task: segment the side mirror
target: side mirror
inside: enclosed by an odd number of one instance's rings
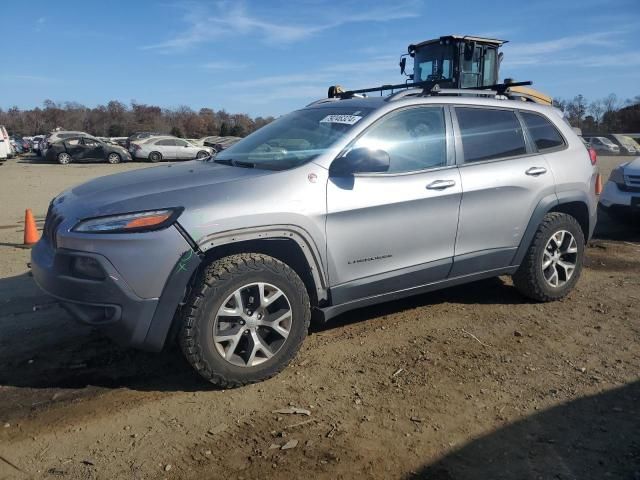
[[[403,75],[405,74],[406,64],[406,57],[402,57],[400,60],[399,64],[401,73]]]
[[[351,150],[345,155],[334,160],[330,167],[329,172],[330,176],[337,177],[343,177],[352,175],[358,173],[375,173],[388,171],[390,164],[390,158],[388,152],[381,150],[374,150],[367,148],[357,148]]]

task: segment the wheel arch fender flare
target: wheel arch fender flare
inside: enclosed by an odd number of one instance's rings
[[[511,262],[511,266],[519,266],[530,246],[536,232],[545,215],[551,211],[560,210],[562,206],[575,203],[580,203],[584,205],[588,212],[590,200],[586,192],[578,190],[570,190],[551,194],[543,197],[535,208],[523,235],[519,246]],[[592,232],[595,224],[590,219],[588,229],[590,234],[585,236],[586,241]]]
[[[238,242],[253,240],[283,239],[295,241],[305,258],[311,273],[319,298],[323,298],[328,288],[327,275],[320,251],[312,237],[305,229],[294,225],[273,225],[269,226],[252,227],[226,231],[208,235],[199,240],[197,244],[198,249],[203,253],[220,246],[227,245]]]

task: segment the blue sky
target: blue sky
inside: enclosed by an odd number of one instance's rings
[[[508,39],[500,76],[533,81],[536,87],[555,97],[572,97],[580,92],[591,100],[613,92],[623,99],[640,95],[640,10],[637,0],[533,0],[521,2],[487,2],[469,1],[396,0],[387,2],[298,0],[282,1],[89,1],[2,1],[4,67],[0,69],[0,107],[32,108],[49,98],[55,101],[76,101],[92,107],[112,99],[172,107],[187,105],[195,109],[206,107],[256,115],[279,115],[326,95],[327,86],[337,83],[353,88],[403,81],[397,66],[399,56],[409,44],[451,33],[482,35]]]

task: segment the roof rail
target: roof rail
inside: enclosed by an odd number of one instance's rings
[[[341,98],[337,97],[333,97],[335,98],[326,98],[320,99],[310,103],[307,105],[305,106],[307,107],[311,106],[325,103],[329,103],[341,100]]]
[[[424,89],[420,88],[411,88],[404,90],[391,94],[386,97],[385,101],[390,102],[398,100],[408,96],[418,96],[424,94]]]
[[[433,95],[464,95],[477,96],[496,97],[499,93],[495,90],[468,89],[456,89],[444,88],[442,89],[435,86],[429,93]]]

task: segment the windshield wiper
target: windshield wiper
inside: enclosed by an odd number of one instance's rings
[[[233,166],[232,160],[230,159],[220,159],[212,158],[213,162],[225,165],[232,166]]]
[[[230,166],[238,167],[243,168],[255,168],[257,164],[250,162],[241,161],[230,159],[213,159],[214,162]]]

